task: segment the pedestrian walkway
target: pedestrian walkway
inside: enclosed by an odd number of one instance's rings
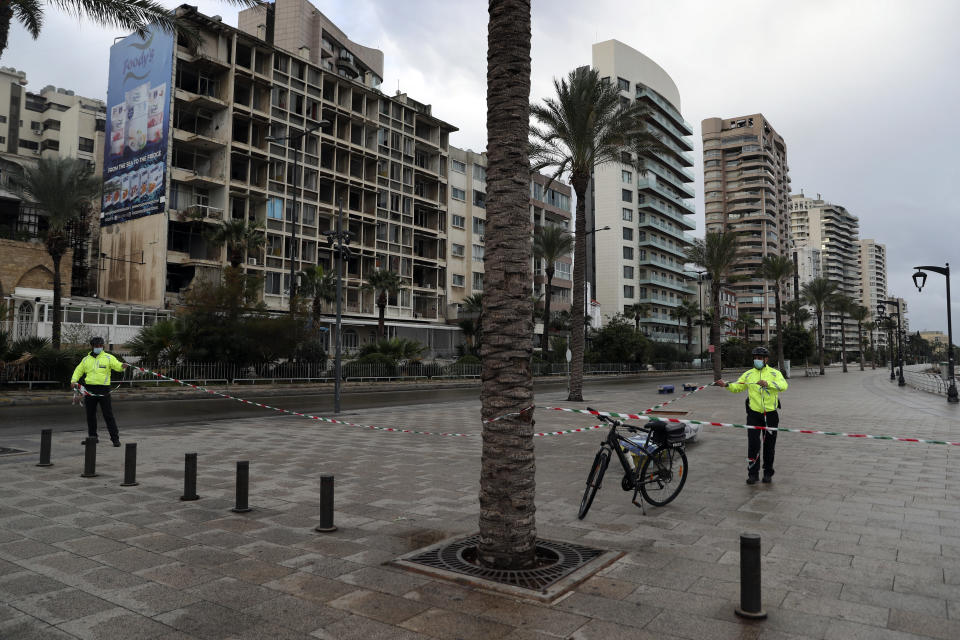
[[[740,429],[707,426],[689,447],[689,482],[675,503],[640,514],[612,470],[585,521],[575,517],[586,474],[602,435],[600,431],[536,439],[538,534],[548,538],[625,551],[625,556],[550,606],[496,595],[384,566],[402,554],[477,529],[480,439],[413,435],[326,424],[251,408],[249,419],[120,432],[124,441],[139,443],[138,487],[121,488],[123,448],[99,447],[98,478],[82,479],[81,434],[55,434],[52,468],[35,467],[40,436],[0,437],[0,446],[27,450],[29,454],[0,456],[0,638],[287,639],[520,638],[863,639],[960,637],[960,447],[783,433],[778,440],[777,473],[771,485],[745,486],[746,433]],[[891,385],[883,370],[843,373],[830,369],[826,377],[794,378],[783,398],[782,426],[960,441],[956,409],[937,396]],[[364,410],[344,416],[355,423],[480,434],[479,401]],[[748,531],[762,535],[765,622],[739,620],[739,535]],[[536,404],[639,412],[664,400],[655,381],[603,391],[592,387],[586,404],[568,405],[559,391],[539,395]],[[701,420],[743,422],[743,396],[710,387],[670,406]],[[336,476],[336,533],[318,534],[319,476],[326,471]],[[250,460],[250,514],[232,514],[235,464]],[[549,431],[596,423],[590,416],[537,410],[536,430]],[[198,502],[183,502],[183,453],[199,453]]]

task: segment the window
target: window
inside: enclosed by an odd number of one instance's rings
[[[464,216],[453,214],[451,218],[451,223],[452,227],[461,229],[465,229],[465,220]]]
[[[623,266],[623,276],[625,279],[632,280],[634,277],[634,267],[630,266]]]
[[[626,208],[622,208],[622,219],[625,221],[633,221],[633,210]]]
[[[543,197],[543,187],[539,183],[533,182],[531,184],[531,197],[536,200],[541,201]]]
[[[265,293],[270,294],[279,295],[281,292],[281,280],[282,274],[278,272],[267,272],[265,282]]]
[[[632,202],[632,191],[628,189],[622,189],[622,201],[627,202]]]
[[[472,289],[478,291],[483,291],[483,273],[475,272],[472,275]]]
[[[617,86],[619,91],[629,91],[630,85],[629,81],[625,79],[618,77],[617,80]]]
[[[7,121],[7,116],[3,115],[0,115],[0,123],[6,123]]]
[[[481,191],[475,190],[473,192],[473,205],[481,208],[485,208],[485,193]]]
[[[629,184],[632,182],[632,171],[622,170],[622,182]]]
[[[457,160],[451,159],[451,169],[456,172],[465,174],[466,170],[466,164],[463,162]]]
[[[79,151],[84,152],[94,152],[94,141],[95,140],[83,137],[79,137]]]
[[[19,147],[34,150],[39,150],[39,144],[34,141],[25,140],[21,139],[19,142]]]
[[[478,262],[483,262],[484,256],[484,245],[472,244],[472,253],[473,261]]]
[[[562,262],[555,262],[554,265],[555,273],[554,277],[569,280],[571,279],[571,264]]]
[[[624,246],[623,249],[623,258],[632,260],[634,256],[634,251],[632,247]]]
[[[633,229],[629,227],[622,227],[622,236],[624,240],[631,241],[633,238]]]
[[[486,170],[483,166],[474,164],[473,167],[473,179],[486,182]]]
[[[472,230],[474,234],[485,235],[485,220],[481,218],[473,217],[472,221]]]
[[[451,255],[454,257],[464,257],[465,253],[465,245],[455,243],[451,245]]]
[[[634,298],[634,290],[635,292],[634,286],[630,285],[624,285],[623,290],[625,298],[630,298],[630,299]]]
[[[451,187],[451,195],[452,199],[460,201],[465,201],[465,190],[455,187]]]
[[[281,220],[283,219],[283,202],[281,198],[269,198],[267,205],[267,218]]]
[[[465,285],[465,276],[461,274],[452,274],[452,286],[454,287],[463,288]]]

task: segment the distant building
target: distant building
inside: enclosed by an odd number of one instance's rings
[[[745,279],[732,286],[737,295],[740,313],[748,313],[757,319],[759,325],[750,331],[750,338],[755,341],[768,341],[775,330],[775,296],[771,283],[756,275],[764,257],[768,255],[792,256],[789,203],[790,182],[786,143],[761,113],[731,118],[709,118],[702,121],[704,172],[705,222],[706,232],[738,231],[741,257],[733,273]],[[792,299],[792,282],[788,282],[786,299]]]
[[[860,292],[860,299],[863,305],[869,309],[871,316],[871,320],[878,320],[877,306],[880,301],[887,299],[887,271],[886,246],[871,239],[862,239],[858,241],[859,251],[859,266],[861,275]],[[886,335],[882,333],[878,336],[880,345],[886,345]]]
[[[18,191],[11,177],[35,165],[40,158],[70,157],[87,161],[96,174],[100,171],[103,146],[106,109],[104,101],[75,95],[74,91],[48,85],[38,92],[28,91],[26,72],[3,66],[0,70],[0,299],[6,300],[9,316],[0,319],[0,329],[7,329],[16,338],[35,336],[50,337],[52,324],[53,273],[51,259],[43,243],[43,237],[48,226],[45,213]],[[63,301],[63,322],[75,322],[76,314],[69,312],[81,298],[96,291],[97,215],[98,203],[94,203],[84,221],[67,227],[69,248],[60,265]],[[98,307],[102,302],[89,298],[92,307]]]

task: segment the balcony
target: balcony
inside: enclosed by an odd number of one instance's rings
[[[666,198],[673,204],[685,210],[686,213],[692,215],[696,213],[694,207],[683,199],[683,195],[675,193],[661,186],[655,179],[643,178],[638,178],[637,182],[637,186],[639,190],[649,189],[665,198]]]
[[[687,219],[683,213],[671,209],[651,199],[647,199],[643,202],[638,203],[638,208],[651,210],[667,216],[680,223],[687,229],[694,229],[696,225],[693,221]]]
[[[175,166],[171,168],[171,180],[197,186],[223,186],[224,182],[224,177],[222,173],[217,174],[207,171],[186,169]]]
[[[693,128],[682,116],[674,106],[656,92],[646,87],[637,87],[635,97],[638,99],[644,99],[661,108],[674,122],[679,127],[689,135],[693,135]]]
[[[203,133],[197,133],[184,130],[179,128],[174,128],[174,140],[178,143],[189,148],[207,152],[214,151],[226,147],[226,142]]]

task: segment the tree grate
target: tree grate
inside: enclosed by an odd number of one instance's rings
[[[432,549],[415,556],[404,558],[409,562],[514,587],[536,591],[543,591],[605,553],[603,550],[566,542],[538,539],[536,546],[537,567],[525,570],[500,570],[483,567],[475,562],[480,535],[472,535]]]
[[[27,451],[13,448],[4,447],[0,447],[0,455],[13,455],[18,454],[27,453]]]

